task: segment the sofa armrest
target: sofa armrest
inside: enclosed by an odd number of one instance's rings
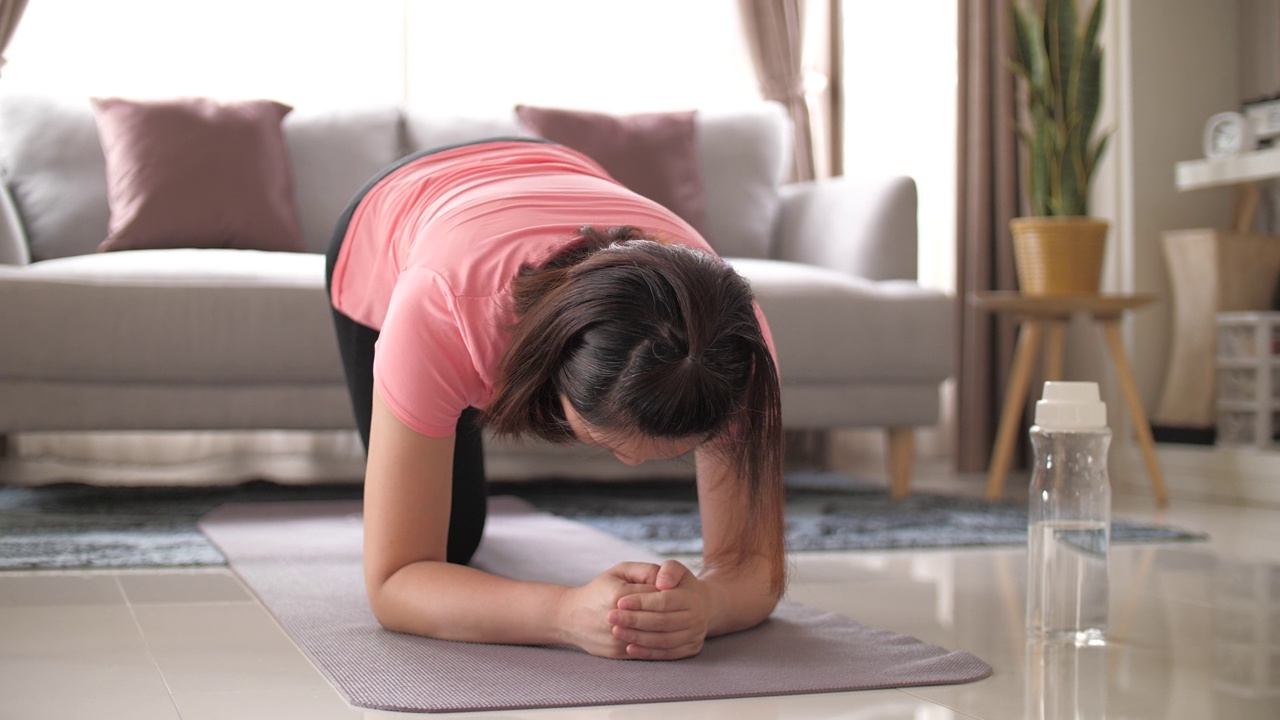
[[[30,263],[31,259],[25,230],[20,217],[16,204],[6,186],[0,182],[0,265],[25,265]]]
[[[775,229],[774,245],[777,259],[825,267],[872,280],[917,279],[917,197],[914,179],[904,176],[873,179],[842,177],[784,185],[781,189],[781,206]]]

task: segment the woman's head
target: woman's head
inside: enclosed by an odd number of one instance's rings
[[[576,332],[564,349],[553,383],[584,422],[603,431],[670,439],[719,434],[739,412],[754,369],[757,348],[766,351],[755,321],[749,286],[722,261],[688,248],[645,240],[635,240],[602,249],[572,269],[555,311]]]
[[[781,533],[781,428],[778,374],[759,322],[749,284],[724,261],[708,253],[653,239],[628,226],[603,232],[587,226],[578,242],[540,267],[525,266],[513,282],[515,321],[493,400],[483,419],[498,435],[532,434],[554,442],[584,441],[608,448],[625,462],[670,456],[697,447],[721,454],[744,480],[753,500],[751,517],[742,519],[744,535],[753,527],[766,534]],[[751,541],[742,543],[740,560],[758,550]]]
[[[724,438],[754,421],[752,416],[776,413],[776,370],[756,316],[750,285],[721,259],[690,248],[651,240],[633,228],[617,228],[606,233],[584,227],[581,241],[540,268],[525,267],[513,286],[517,320],[500,374],[501,385],[487,419],[499,433],[532,433],[553,441],[570,441],[577,437],[566,416],[565,406],[598,434],[621,437],[638,435],[655,439]]]
[[[586,444],[601,448],[613,453],[623,463],[634,467],[650,460],[664,460],[683,456],[705,443],[705,438],[698,436],[679,438],[667,438],[644,435],[637,432],[619,432],[593,427],[580,417],[567,398],[562,395],[561,400],[566,422],[578,440]]]

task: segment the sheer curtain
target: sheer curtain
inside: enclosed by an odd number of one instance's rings
[[[217,2],[175,2],[168,0],[41,0],[30,3],[6,56],[3,91],[54,94],[76,99],[96,95],[147,97],[195,95],[229,98],[265,97],[300,106],[317,104],[397,102],[402,98],[404,0],[324,0],[302,4],[292,0],[221,0]]]
[[[468,0],[461,2],[406,0],[405,101],[412,106],[462,114],[508,111],[516,103],[618,113],[703,109],[734,109],[761,99],[744,39],[737,0],[647,0],[643,2],[603,2],[596,0]]]
[[[27,4],[27,0],[0,0],[0,69],[5,63],[4,52],[13,37]]]
[[[809,104],[816,88],[828,87],[825,78],[812,71],[807,71],[805,65],[806,16],[816,9],[805,0],[739,0],[744,33],[763,97],[784,104],[792,120],[794,137],[791,179],[801,181],[816,178],[814,131]]]

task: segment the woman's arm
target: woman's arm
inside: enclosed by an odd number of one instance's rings
[[[772,551],[784,542],[780,534],[785,524],[780,520],[773,532],[779,535],[766,535],[763,528],[756,529],[750,537],[755,546],[749,549],[749,562],[741,565],[735,561],[741,556],[743,537],[741,529],[750,514],[752,499],[745,484],[722,454],[709,448],[699,450],[696,455],[696,469],[704,551],[704,567],[699,577],[713,589],[712,615],[708,635],[713,636],[734,632],[755,626],[768,617],[776,606],[781,588],[773,589],[772,584],[775,578],[783,577],[785,568],[775,567],[775,563],[785,562],[782,553]]]
[[[781,522],[769,536],[758,532],[750,537],[752,545],[743,564],[741,523],[748,517],[751,499],[729,464],[717,452],[699,449],[696,456],[699,502],[703,528],[704,568],[696,577],[686,566],[672,559],[662,564],[654,582],[658,593],[638,594],[622,598],[608,620],[615,625],[614,636],[628,644],[626,649],[629,656],[646,659],[674,659],[698,654],[705,639],[754,627],[769,616],[780,598],[774,588],[774,578],[781,577],[783,571],[774,564],[783,561],[783,553],[772,551],[782,544]]]
[[[364,562],[366,586],[372,610],[381,624],[391,630],[450,640],[518,644],[570,644],[597,655],[626,658],[625,644],[612,636],[607,617],[620,597],[652,590],[658,566],[648,563],[624,563],[579,588],[511,580],[445,561],[450,509],[454,438],[429,438],[414,431],[395,418],[375,389],[365,487],[364,520]]]

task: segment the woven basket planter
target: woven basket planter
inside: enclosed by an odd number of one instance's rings
[[[1098,294],[1105,257],[1108,222],[1087,217],[1019,217],[1009,221],[1013,237],[1016,268],[1020,290],[1024,296],[1054,296]]]

